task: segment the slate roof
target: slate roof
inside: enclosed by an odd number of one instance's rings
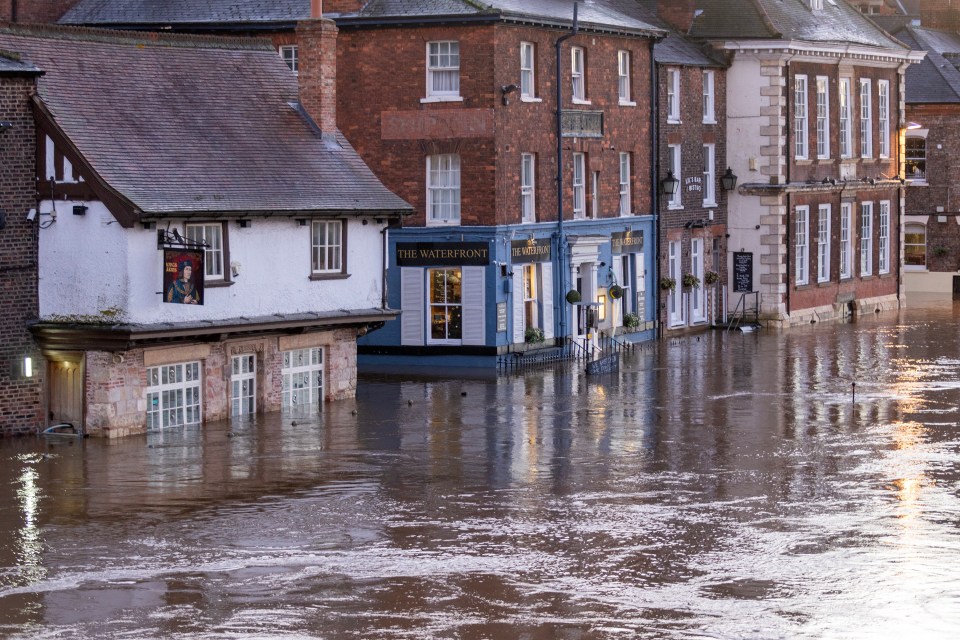
[[[819,43],[852,44],[884,48],[905,50],[904,46],[881,29],[844,0],[824,0],[824,10],[812,11],[807,0],[697,0],[699,15],[695,18],[690,34],[694,37],[708,39],[767,39],[796,40]]]
[[[42,73],[40,69],[31,64],[22,62],[13,55],[8,55],[7,52],[0,51],[0,74],[7,75],[34,75]]]
[[[281,24],[291,27],[298,20],[309,18],[310,0],[169,0],[165,2],[154,0],[81,0],[61,18],[60,23],[105,26],[156,26],[160,25],[203,26],[241,25],[254,23],[265,26]],[[568,24],[572,21],[572,1],[566,0],[368,0],[358,13],[340,14],[339,18],[370,22],[396,18],[487,17],[491,19],[531,19],[547,23]],[[584,29],[613,29],[621,31],[646,33],[658,30],[623,9],[624,0],[593,0],[579,5],[579,22]]]
[[[7,26],[0,28],[0,49],[19,52],[24,60],[47,71],[38,82],[39,98],[56,123],[104,182],[148,216],[195,213],[222,214],[233,212],[319,212],[408,211],[411,207],[384,187],[339,133],[335,135],[339,144],[323,141],[315,125],[299,114],[297,80],[266,40],[210,38],[153,34],[146,35],[72,28]]]
[[[907,104],[930,103],[960,103],[960,71],[956,66],[960,52],[960,35],[953,33],[915,27],[907,27],[896,33],[897,37],[913,48],[927,52],[926,58],[919,64],[911,65],[906,72],[906,99]]]

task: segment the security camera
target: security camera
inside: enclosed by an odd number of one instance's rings
[[[36,209],[35,208],[31,208],[28,212],[26,217],[27,221],[31,221],[31,222],[35,220],[37,213]]]

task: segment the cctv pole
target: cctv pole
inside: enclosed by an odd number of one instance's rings
[[[576,35],[578,31],[578,3],[574,1],[572,31],[556,40],[556,76],[555,80],[556,96],[556,104],[557,172],[556,176],[557,192],[557,246],[559,278],[559,286],[558,291],[554,293],[555,301],[559,301],[560,317],[560,338],[567,338],[566,325],[567,308],[565,304],[566,284],[567,277],[565,264],[566,260],[566,241],[563,224],[563,159],[562,136],[562,74],[561,70],[562,58],[562,43]]]

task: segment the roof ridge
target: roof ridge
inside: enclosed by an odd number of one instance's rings
[[[905,28],[911,32],[917,42],[926,52],[926,59],[932,66],[934,70],[943,80],[946,85],[954,94],[958,98],[960,98],[960,71],[947,59],[938,51],[935,50],[929,42],[918,33],[924,27],[916,27],[909,25]],[[953,32],[933,30],[942,33],[951,33]]]
[[[776,27],[765,8],[760,0],[751,0],[751,1],[758,13],[762,21],[767,28],[771,30],[772,34],[771,35],[775,37],[782,37],[783,35],[782,31]]]
[[[161,32],[144,32],[120,31],[112,29],[49,24],[28,24],[0,22],[0,32],[15,36],[74,41],[98,42],[145,46],[160,46],[190,48],[206,48],[248,50],[273,50],[272,44],[265,38],[217,36]]]

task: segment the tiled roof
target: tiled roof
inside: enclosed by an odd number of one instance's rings
[[[7,52],[0,51],[0,74],[11,75],[38,74],[42,71],[32,64],[22,62],[14,56],[7,54]]]
[[[132,0],[81,0],[60,19],[61,24],[115,25],[156,24],[198,24],[207,23],[228,24],[258,22],[293,22],[310,17],[310,4],[309,0]]]
[[[904,49],[903,45],[892,38],[844,0],[823,0],[823,10],[811,11],[808,0],[698,0],[697,5],[700,14],[696,17],[690,34],[698,38],[715,39],[770,39],[797,40],[818,43],[849,43],[880,48]]]
[[[61,18],[60,23],[107,26],[128,25],[233,25],[255,23],[277,23],[290,24],[309,17],[310,0],[173,0],[165,2],[154,0],[81,0]],[[357,14],[350,14],[356,19],[371,21],[393,18],[432,18],[450,16],[484,16],[513,18],[524,17],[567,24],[572,20],[572,2],[565,0],[369,0]],[[653,27],[622,9],[623,0],[593,0],[588,3],[580,3],[579,19],[584,28],[614,28],[626,31],[650,31]]]
[[[47,71],[38,83],[39,96],[56,123],[104,181],[147,215],[193,213],[409,210],[409,206],[383,186],[341,135],[338,144],[324,143],[314,126],[297,112],[298,89],[296,79],[267,41],[148,34],[144,35],[59,27],[9,27],[0,28],[0,49],[20,52],[24,60]]]
[[[896,33],[897,37],[913,48],[927,52],[926,58],[919,64],[911,65],[906,72],[906,100],[907,104],[932,103],[960,103],[960,73],[954,64],[943,55],[954,56],[960,54],[960,35],[946,32],[914,27],[908,27]]]

